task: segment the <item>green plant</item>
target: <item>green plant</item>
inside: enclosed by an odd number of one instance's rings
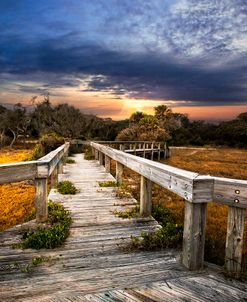
[[[36,266],[44,262],[45,260],[45,258],[41,256],[37,256],[35,257],[36,256],[32,257],[31,264],[34,266]]]
[[[84,149],[84,159],[87,160],[93,160],[95,158],[93,154],[92,155],[92,150],[90,146],[85,146]]]
[[[120,198],[131,198],[132,196],[132,192],[131,188],[127,185],[126,184],[122,184],[120,185],[119,185],[116,191],[116,196]]]
[[[102,187],[117,187],[118,186],[117,182],[113,181],[105,181],[101,182],[98,182],[99,186]]]
[[[152,215],[162,226],[166,226],[167,223],[175,223],[175,221],[171,210],[167,208],[163,207],[162,206],[158,204],[154,204],[153,206],[152,204]]]
[[[46,248],[48,249],[57,247],[62,245],[69,234],[70,224],[71,226],[72,220],[69,211],[65,210],[64,206],[53,202],[49,202],[48,207],[48,219],[47,223],[40,225],[35,229],[28,229],[22,231],[22,236],[23,242],[13,246],[16,248],[32,248],[37,249]],[[42,261],[38,259],[34,260],[35,263]]]
[[[64,195],[70,194],[73,195],[77,193],[78,191],[78,190],[73,184],[71,181],[65,180],[67,181],[62,181],[58,183],[57,188],[58,192]]]
[[[141,233],[141,239],[138,238],[134,236],[131,236],[131,240],[130,247],[135,249],[148,250],[152,250],[160,248],[172,247],[176,247],[181,243],[183,236],[183,229],[182,225],[175,224],[171,223],[167,223],[166,226],[156,231],[151,233],[147,233],[145,232]]]
[[[65,141],[63,137],[59,136],[57,133],[51,132],[52,133],[44,134],[40,139],[41,148],[42,152],[42,155],[48,154],[50,152],[54,150],[63,144],[64,144]]]
[[[75,162],[75,160],[71,159],[67,159],[66,162],[68,164],[74,164]]]
[[[130,209],[128,209],[124,211],[115,211],[114,214],[118,217],[122,218],[123,219],[127,219],[134,218],[139,216],[140,207],[141,206],[137,205],[136,206]]]
[[[42,155],[41,145],[40,144],[36,144],[33,150],[31,157],[27,159],[30,161],[39,159]]]
[[[183,228],[182,224],[175,224],[174,219],[172,212],[170,210],[159,205],[152,205],[152,216],[159,222],[162,227],[158,230],[154,232],[148,233],[145,232],[141,233],[141,238],[136,237],[131,235],[131,241],[127,248],[129,249],[133,249],[150,250],[168,247],[176,247],[182,242],[183,234]]]

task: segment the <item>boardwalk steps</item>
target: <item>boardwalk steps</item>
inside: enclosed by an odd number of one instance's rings
[[[49,199],[63,203],[65,207],[71,211],[73,219],[71,233],[64,246],[53,250],[19,250],[12,249],[11,245],[19,240],[18,230],[20,226],[15,227],[0,234],[0,301],[51,301],[55,302],[70,301],[131,301],[135,302],[172,301],[247,301],[247,285],[241,282],[226,280],[219,271],[208,268],[199,272],[191,272],[185,269],[180,263],[180,251],[172,249],[160,251],[144,252],[124,251],[121,247],[132,235],[139,236],[142,231],[153,231],[159,227],[156,221],[150,218],[129,219],[125,220],[115,216],[113,211],[133,207],[137,201],[133,199],[120,199],[115,197],[114,188],[99,188],[98,181],[115,180],[102,166],[95,161],[85,161],[80,153],[73,157],[77,163],[65,165],[64,174],[59,175],[59,180],[70,179],[81,192],[73,196],[63,196],[52,189]],[[23,268],[31,261],[32,257],[40,255],[50,258],[48,262],[33,268],[27,273],[21,272],[16,263]]]

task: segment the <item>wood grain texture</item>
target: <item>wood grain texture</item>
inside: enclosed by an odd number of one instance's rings
[[[195,270],[202,269],[204,264],[204,255],[205,235],[206,219],[206,215],[207,203],[200,203],[196,204],[185,201],[184,229],[183,238],[183,246],[182,261],[185,266],[186,267],[191,270]]]
[[[41,222],[46,220],[47,218],[48,213],[47,210],[47,178],[36,178],[35,181],[35,191],[36,189],[35,196],[35,200],[36,218],[37,222]]]
[[[227,236],[226,243],[225,265],[228,273],[236,277],[239,277],[241,270],[242,254],[244,238],[244,228],[245,214],[246,210],[244,209],[233,207],[229,207],[228,210]]]
[[[151,215],[152,205],[152,182],[148,179],[143,176],[141,176],[140,195],[140,212],[141,216],[149,216]]]
[[[73,220],[70,235],[62,247],[51,250],[21,250],[12,248],[11,244],[19,242],[20,238],[19,232],[21,228],[30,226],[31,222],[13,228],[0,233],[0,301],[7,302],[22,302],[105,301],[135,301],[195,301],[237,301],[246,299],[247,285],[243,283],[224,279],[219,273],[209,268],[201,273],[187,271],[179,262],[179,250],[169,249],[157,251],[127,251],[122,249],[130,239],[131,235],[139,237],[142,232],[153,232],[160,227],[152,217],[140,218],[122,219],[114,215],[115,210],[124,210],[135,206],[136,202],[133,198],[119,199],[115,197],[115,188],[100,188],[98,182],[115,180],[96,160],[85,161],[80,153],[72,157],[77,162],[72,165],[65,165],[63,174],[59,174],[59,181],[69,179],[81,190],[75,195],[61,195],[53,189],[49,195],[49,199],[62,203],[71,213]],[[42,256],[49,260],[37,266],[31,268],[29,273],[21,272],[20,268],[24,268],[31,262],[32,257]]]

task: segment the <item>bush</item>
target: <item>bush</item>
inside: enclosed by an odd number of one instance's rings
[[[48,222],[34,230],[30,229],[28,230],[22,231],[22,236],[23,242],[14,246],[14,247],[19,248],[30,248],[39,249],[44,248],[48,249],[58,247],[62,245],[65,241],[69,234],[70,226],[72,222],[69,211],[65,210],[65,209],[62,205],[53,202],[49,202],[48,207]]]
[[[42,155],[45,155],[49,153],[65,143],[65,141],[63,137],[61,137],[55,133],[48,133],[50,134],[46,134],[41,137],[40,140]]]
[[[42,155],[42,151],[41,146],[40,144],[36,144],[34,148],[31,156],[28,160],[30,160],[30,161],[39,159]]]
[[[116,181],[104,181],[102,182],[98,182],[99,186],[102,187],[117,187],[118,185]]]
[[[58,183],[57,188],[58,192],[61,194],[65,195],[69,194],[74,195],[78,192],[78,190],[73,184],[71,181],[65,180],[67,181],[62,181]]]
[[[178,224],[174,223],[174,218],[171,211],[168,209],[156,204],[152,206],[152,216],[160,223],[162,227],[158,230],[154,232],[150,233],[145,232],[141,233],[141,239],[131,235],[131,239],[130,248],[132,249],[151,250],[160,248],[171,247],[176,247],[182,242],[183,234],[183,228],[182,224]]]
[[[84,159],[87,160],[93,160],[95,158],[93,154],[92,155],[92,150],[90,146],[85,146],[84,149]]]
[[[75,160],[71,159],[67,159],[66,162],[68,164],[74,164],[75,162]]]

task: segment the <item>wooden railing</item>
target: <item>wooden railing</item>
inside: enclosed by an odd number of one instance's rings
[[[125,152],[127,153],[131,153],[135,155],[139,155],[145,158],[148,157],[152,160],[153,160],[155,155],[157,155],[158,160],[169,157],[169,150],[167,145],[166,142],[143,141],[96,141],[96,143],[102,144]]]
[[[47,219],[47,190],[48,178],[51,177],[51,186],[54,187],[56,186],[57,182],[58,173],[62,173],[63,167],[63,163],[68,154],[69,147],[70,143],[66,143],[59,147],[45,156],[36,161],[30,161],[15,163],[6,164],[0,165],[0,184],[3,184],[28,180],[34,180],[35,188],[35,197],[36,219],[39,222],[43,221]]]
[[[95,142],[90,142],[95,158],[99,160],[100,164],[104,164],[107,172],[110,172],[111,159],[116,160],[116,179],[118,183],[122,183],[123,167],[127,167],[141,175],[140,210],[140,214],[144,216],[151,215],[152,195],[152,182],[177,194],[185,199],[185,208],[182,262],[186,267],[192,270],[202,269],[204,261],[204,250],[206,221],[207,203],[211,201],[226,205],[228,205],[228,219],[225,258],[226,269],[232,274],[238,276],[241,270],[242,253],[243,245],[244,223],[245,210],[247,207],[247,181],[207,176],[173,167],[129,154]]]

